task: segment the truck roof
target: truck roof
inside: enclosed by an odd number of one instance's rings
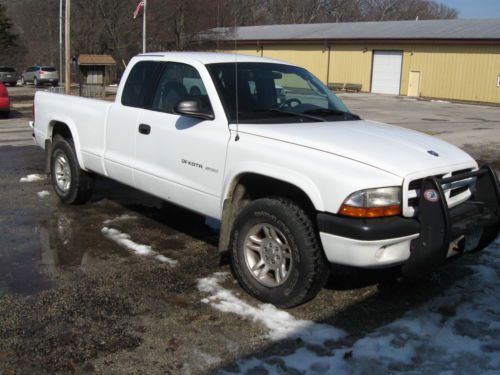
[[[282,64],[290,65],[289,63],[279,60],[255,56],[239,54],[220,53],[210,52],[156,52],[154,53],[149,53],[137,55],[138,58],[151,57],[163,57],[167,59],[169,58],[177,60],[192,61],[197,61],[203,64],[222,63],[247,62],[279,63]]]

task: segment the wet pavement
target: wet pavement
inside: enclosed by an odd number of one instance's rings
[[[0,373],[13,374],[89,373],[110,374],[190,374],[213,373],[221,369],[238,372],[237,360],[246,357],[268,357],[274,354],[284,355],[308,344],[299,339],[268,340],[268,327],[252,318],[222,312],[203,301],[207,296],[199,287],[198,281],[218,273],[231,273],[226,258],[217,253],[218,223],[164,203],[153,197],[103,178],[99,178],[91,202],[82,206],[65,206],[58,201],[47,178],[32,182],[20,182],[20,178],[33,174],[43,175],[44,155],[42,150],[30,144],[25,127],[29,110],[16,111],[12,120],[0,120],[0,320]],[[352,340],[392,321],[437,295],[445,294],[449,287],[469,274],[468,264],[475,264],[476,254],[453,261],[421,282],[414,284],[396,279],[397,273],[392,271],[364,271],[335,266],[327,286],[314,301],[288,311],[294,318],[329,324],[347,332]],[[260,306],[259,302],[246,295],[228,275],[220,284],[250,306]],[[142,246],[149,247],[155,253],[178,263],[163,262],[150,255],[137,255]],[[120,241],[103,235],[104,226],[126,236]],[[1,129],[18,131],[16,138],[9,139]],[[320,354],[323,348],[312,348]]]

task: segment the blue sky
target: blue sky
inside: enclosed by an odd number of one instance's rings
[[[438,0],[438,2],[456,9],[459,11],[459,18],[500,18],[500,0]]]

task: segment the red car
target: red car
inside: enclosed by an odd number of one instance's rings
[[[1,81],[0,84],[0,115],[7,117],[9,116],[10,110],[10,102],[8,92],[5,86]]]

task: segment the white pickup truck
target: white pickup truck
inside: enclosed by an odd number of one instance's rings
[[[470,156],[455,146],[416,131],[365,120],[354,114],[316,78],[304,69],[280,61],[255,57],[210,53],[157,53],[140,55],[132,59],[123,77],[114,103],[38,91],[35,97],[33,131],[35,142],[46,150],[47,164],[55,192],[63,202],[70,204],[84,203],[92,193],[94,175],[103,175],[186,208],[221,221],[219,249],[230,252],[232,269],[243,288],[258,299],[283,307],[295,306],[315,296],[325,283],[330,270],[329,263],[376,268],[401,266],[404,275],[416,277],[441,264],[450,256],[483,248],[497,237],[499,229],[499,189],[497,177],[490,167],[479,167]]]

